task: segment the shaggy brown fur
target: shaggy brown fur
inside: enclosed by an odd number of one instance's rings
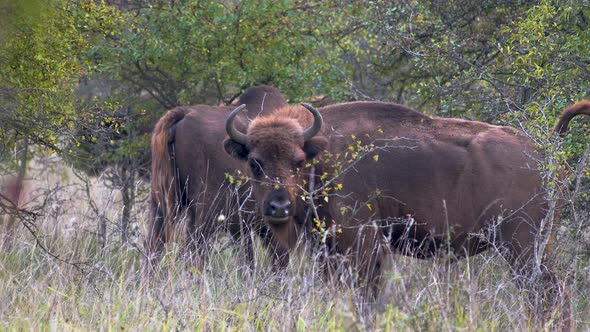
[[[175,180],[175,170],[174,159],[171,155],[174,141],[174,132],[171,132],[177,123],[184,119],[187,113],[191,111],[189,108],[178,108],[169,111],[159,120],[155,127],[151,142],[152,150],[151,205],[153,205],[151,209],[152,215],[150,219],[151,223],[148,233],[146,245],[149,251],[160,250],[164,244],[173,239],[175,225],[179,199],[181,195],[178,181]]]

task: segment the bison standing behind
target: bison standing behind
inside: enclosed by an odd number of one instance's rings
[[[551,274],[544,265],[533,266],[537,254],[535,244],[548,209],[546,194],[538,167],[542,153],[525,135],[513,128],[457,119],[431,118],[398,104],[375,102],[354,102],[323,107],[318,111],[305,104],[309,112],[300,107],[287,107],[253,120],[245,131],[234,125],[234,120],[241,107],[233,111],[227,119],[228,138],[224,142],[225,151],[248,166],[259,214],[284,246],[293,248],[305,230],[313,229],[322,234],[329,255],[342,258],[359,276],[358,281],[373,295],[379,278],[385,253],[392,249],[407,255],[425,258],[444,252],[459,257],[476,254],[493,246],[505,248],[505,256],[518,276],[531,276],[535,267],[552,280]],[[562,133],[566,132],[569,119],[579,114],[589,114],[590,102],[576,104],[563,114],[555,129]],[[308,195],[315,194],[312,201]]]
[[[190,252],[197,251],[198,258],[205,258],[209,240],[213,235],[214,231],[221,226],[219,216],[224,215],[231,235],[236,239],[245,231],[254,230],[264,237],[265,243],[270,246],[276,260],[284,266],[286,257],[286,251],[277,246],[260,222],[256,223],[256,217],[250,216],[252,223],[244,223],[248,216],[239,214],[240,207],[250,207],[245,186],[238,189],[227,181],[226,173],[232,174],[241,165],[233,159],[219,151],[219,146],[225,136],[225,119],[233,108],[222,106],[195,105],[188,107],[178,107],[167,112],[156,124],[152,138],[151,212],[147,238],[145,244],[150,264],[157,258],[166,244],[173,240],[179,229],[185,229],[185,236]],[[276,88],[268,86],[259,86],[247,90],[240,98],[240,103],[246,104],[252,112],[251,116],[263,115],[287,105],[285,98]],[[239,127],[246,128],[247,118],[244,113],[236,121]],[[248,236],[242,238],[247,242],[249,255],[252,251]]]

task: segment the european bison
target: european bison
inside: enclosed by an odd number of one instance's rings
[[[167,243],[172,240],[181,227],[186,230],[187,245],[201,256],[206,255],[207,241],[219,226],[224,216],[232,236],[236,239],[245,231],[249,233],[250,229],[257,231],[271,247],[279,264],[285,264],[286,250],[276,247],[261,222],[254,224],[244,224],[247,215],[240,215],[240,204],[243,210],[252,210],[251,203],[247,202],[247,187],[243,186],[239,189],[227,182],[226,173],[232,174],[241,164],[219,151],[219,147],[225,136],[225,119],[234,107],[199,105],[187,107],[178,107],[168,111],[156,124],[152,139],[151,213],[146,242],[146,248],[150,261],[157,257]],[[266,114],[273,110],[287,105],[285,98],[276,88],[268,86],[259,86],[247,90],[240,98],[239,102],[248,105],[252,117]],[[245,113],[236,118],[236,125],[240,128],[246,128],[247,118]],[[242,238],[250,245],[249,235]],[[181,220],[185,220],[186,224],[181,226]],[[250,255],[252,248],[247,248]]]
[[[536,248],[535,242],[548,209],[546,194],[538,168],[541,152],[524,134],[513,128],[457,119],[432,118],[400,105],[380,102],[353,102],[323,107],[318,111],[308,105],[287,107],[253,120],[246,129],[236,117],[241,107],[233,111],[227,119],[228,138],[223,143],[227,153],[247,166],[259,212],[269,227],[283,245],[292,249],[302,234],[311,230],[323,238],[328,254],[350,263],[369,293],[374,293],[385,253],[391,249],[420,258],[426,258],[444,252],[460,257],[479,253],[492,246],[504,246],[506,256],[517,275],[531,275]],[[590,102],[582,102],[563,112],[555,130],[565,134],[569,120],[579,114],[589,114]],[[315,195],[312,201],[308,195],[309,191]]]

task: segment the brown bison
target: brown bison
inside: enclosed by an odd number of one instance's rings
[[[270,244],[276,258],[284,260],[286,251],[273,245],[261,221],[254,225],[242,222],[248,217],[247,209],[253,210],[251,204],[247,202],[247,186],[239,188],[227,182],[226,174],[232,174],[241,164],[219,151],[219,147],[225,136],[225,119],[234,107],[199,105],[187,107],[178,107],[170,110],[157,122],[152,138],[151,214],[146,242],[146,248],[149,258],[154,259],[181,228],[185,228],[187,243],[191,250],[200,251],[199,255],[204,255],[207,248],[207,241],[220,225],[223,216],[226,220],[230,232],[235,239],[239,238],[240,233],[249,232],[251,228],[264,237],[266,244]],[[248,106],[251,116],[263,115],[273,110],[287,105],[285,98],[276,88],[268,86],[259,86],[247,90],[240,98],[239,102]],[[246,128],[247,119],[246,114],[241,114],[236,120],[236,127]],[[244,236],[243,240],[248,241],[250,236]],[[251,254],[252,247],[247,250]]]
[[[292,249],[303,234],[319,234],[328,254],[354,269],[366,290],[374,294],[385,253],[392,249],[403,254],[426,258],[444,252],[459,257],[476,254],[492,247],[502,246],[516,275],[530,276],[537,255],[535,242],[549,207],[541,176],[537,166],[542,153],[524,134],[513,128],[457,119],[432,118],[400,105],[380,102],[352,102],[323,107],[318,111],[306,104],[302,107],[287,107],[253,120],[245,131],[237,118],[240,106],[229,115],[226,126],[229,137],[224,142],[225,152],[247,165],[259,213],[280,242]],[[574,105],[563,113],[556,126],[556,132],[565,133],[569,120],[579,114],[590,114],[590,101]]]

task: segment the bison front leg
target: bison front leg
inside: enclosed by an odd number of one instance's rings
[[[203,267],[206,263],[210,252],[209,241],[213,235],[213,231],[211,229],[213,223],[211,220],[208,224],[206,219],[203,215],[202,211],[197,211],[197,206],[193,205],[187,208],[186,223],[186,242],[185,247],[186,253],[197,266]]]
[[[380,281],[384,262],[385,250],[385,246],[383,234],[376,224],[362,226],[358,233],[355,245],[356,254],[354,257],[354,266],[357,273],[357,284],[359,285],[361,298],[364,302],[374,302],[378,295],[380,287]]]
[[[343,281],[350,286],[358,290],[359,301],[363,303],[370,303],[375,302],[379,293],[382,271],[387,250],[383,235],[380,229],[375,225],[370,224],[352,228],[340,229],[334,229],[336,236],[328,237],[326,241],[326,264],[325,269],[326,277],[332,282],[339,282]]]
[[[238,212],[233,213],[226,217],[218,217],[217,220],[225,220],[227,217],[226,224],[227,230],[231,236],[233,242],[236,247],[235,249],[238,250],[240,257],[245,257],[245,264],[251,272],[255,269],[255,251],[253,238],[255,233],[261,234],[257,224],[253,219],[254,217],[238,211]]]
[[[255,268],[256,263],[254,243],[254,237],[257,236],[261,239],[263,245],[272,259],[272,266],[274,271],[279,271],[283,270],[287,267],[289,260],[289,256],[288,249],[281,245],[272,232],[257,215],[251,216],[245,216],[237,214],[235,218],[231,218],[228,227],[233,239],[245,252],[246,262],[252,272]]]
[[[266,234],[262,234],[263,244],[267,249],[270,256],[271,254],[273,271],[277,272],[286,269],[289,262],[289,254],[288,249],[281,245],[277,239],[275,238],[270,230],[266,230]]]

